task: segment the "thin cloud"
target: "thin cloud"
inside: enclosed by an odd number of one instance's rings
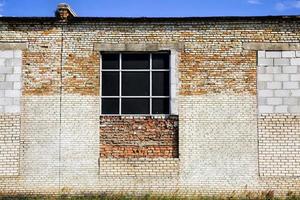
[[[4,10],[5,1],[3,0],[2,1],[0,0],[0,17],[4,16],[2,14]]]
[[[297,1],[293,3],[292,7],[296,8],[300,8],[300,1]]]
[[[257,4],[255,5],[260,4],[261,4],[263,3],[259,0],[248,0],[248,3],[251,4]]]
[[[286,1],[278,2],[275,4],[275,8],[279,11],[282,11],[290,9],[300,9],[300,0],[295,0],[297,1]]]

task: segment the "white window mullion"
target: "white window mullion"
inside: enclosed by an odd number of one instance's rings
[[[150,53],[150,115],[152,115],[152,53]]]
[[[119,115],[123,114],[121,113],[122,111],[122,99],[121,97],[122,93],[121,95],[122,89],[122,55],[120,52],[119,57]]]

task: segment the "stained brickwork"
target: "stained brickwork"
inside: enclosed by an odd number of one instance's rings
[[[178,117],[174,116],[167,118],[139,117],[100,116],[100,158],[138,158],[142,157],[149,158],[156,158],[160,157],[165,158],[178,158]]]
[[[228,18],[165,20],[128,20],[76,18],[69,22],[58,22],[56,18],[11,19],[1,18],[0,36],[2,42],[26,42],[28,47],[22,54],[22,78],[23,83],[21,111],[20,158],[19,177],[0,177],[0,192],[5,193],[71,193],[119,191],[136,191],[143,192],[152,191],[212,194],[239,191],[275,190],[279,192],[295,191],[300,187],[296,169],[286,169],[279,164],[282,158],[275,153],[266,150],[273,135],[269,136],[272,132],[257,135],[257,54],[256,50],[244,48],[244,43],[300,43],[299,18],[274,18]],[[173,135],[176,122],[161,119],[139,120],[142,127],[131,127],[132,121],[100,117],[100,53],[94,49],[95,44],[110,43],[126,45],[184,43],[184,48],[178,51],[177,57],[179,77],[178,106],[178,136]],[[114,143],[121,144],[129,144],[129,137],[131,144],[138,146],[134,142],[142,144],[152,138],[154,146],[160,148],[153,158],[140,158],[150,155],[146,150],[142,154],[120,151],[115,152],[110,149],[106,152],[99,146]],[[258,176],[263,172],[259,170],[259,149],[265,149],[267,153],[275,158],[278,165],[277,177]],[[288,138],[294,138],[293,131],[297,130],[298,122],[284,124],[283,134]],[[179,150],[174,157],[174,137],[178,137]],[[293,145],[295,156],[297,143],[287,142],[283,148]],[[161,149],[162,144],[168,144],[167,157]],[[157,136],[158,130],[163,130],[163,137]],[[297,162],[293,161],[286,166],[297,166]],[[271,168],[263,168],[267,176]],[[281,144],[273,142],[273,149]],[[288,177],[281,177],[284,169]],[[100,130],[108,131],[107,135]],[[275,139],[282,138],[279,134]],[[294,54],[299,55],[299,49]],[[132,134],[136,129],[137,135]]]
[[[6,40],[15,42],[22,41],[27,41],[29,48],[23,51],[22,59],[23,67],[22,65],[23,86],[22,95],[37,95],[41,96],[58,94],[60,90],[61,52],[62,39],[61,36],[61,26],[50,22],[46,23],[31,23],[27,24],[17,23],[10,23],[7,25],[7,29],[6,33],[8,33]],[[30,36],[24,36],[24,33],[28,33]]]

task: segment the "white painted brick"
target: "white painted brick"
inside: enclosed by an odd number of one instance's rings
[[[300,105],[296,105],[298,106],[289,106],[289,112],[291,113],[295,113],[299,114],[300,112]]]
[[[1,106],[8,105],[13,105],[13,98],[0,98],[0,104]]]
[[[274,61],[274,65],[285,65],[283,66],[287,65],[290,65],[290,59],[284,58],[275,58]]]
[[[20,98],[13,98],[13,105],[19,105],[20,107]]]
[[[19,90],[23,87],[22,86],[21,82],[14,82],[13,85],[13,89],[15,90]]]
[[[258,74],[257,76],[257,80],[260,81],[272,81],[273,79],[273,74]]]
[[[292,74],[290,75],[291,77],[291,81],[300,81],[300,74]]]
[[[266,74],[267,73],[271,73],[275,74],[283,72],[282,71],[282,67],[280,66],[269,66],[265,67]]]
[[[257,84],[257,89],[261,90],[265,90],[266,88],[267,83],[266,85],[267,82],[258,81]]]
[[[13,51],[11,50],[7,50],[9,51],[0,51],[0,58],[13,58]]]
[[[282,69],[283,73],[297,73],[297,66],[284,66]]]
[[[288,90],[276,90],[274,91],[275,97],[289,97],[290,95],[290,91]]]
[[[258,65],[262,65],[265,66],[269,65],[273,65],[274,61],[273,63],[273,59],[269,58],[270,59],[266,59],[260,58],[262,59],[258,59]]]
[[[16,58],[14,59],[13,60],[13,65],[14,67],[18,67],[21,68],[22,66],[22,60],[17,58]]]
[[[14,53],[14,58],[22,58],[22,51],[20,50],[15,50]]]
[[[272,97],[273,95],[273,90],[258,90],[258,96],[261,97]]]
[[[5,75],[4,74],[0,74],[0,80],[1,82],[5,80]]]
[[[6,113],[19,113],[20,111],[20,106],[13,105],[11,106],[4,106],[4,109]]]
[[[291,61],[291,65],[300,65],[300,58],[292,58]]]
[[[299,98],[298,100],[298,98],[294,98],[288,97],[290,98],[284,98],[283,103],[285,105],[297,105],[298,103]]]
[[[6,59],[4,58],[0,58],[0,66],[5,66],[5,65],[6,61],[5,63]]]
[[[14,67],[13,69],[13,73],[17,74],[21,74],[21,67]]]
[[[273,106],[258,106],[259,112],[262,113],[273,113]]]
[[[263,66],[258,66],[257,69],[257,73],[260,74],[264,74],[265,72],[265,67]]]
[[[20,97],[21,95],[21,91],[19,90],[5,90],[5,97]]]
[[[258,51],[257,55],[259,59],[260,58],[265,58],[266,54],[265,55],[265,51]]]
[[[289,74],[274,74],[274,81],[289,81]]]
[[[266,58],[281,58],[282,56],[282,55],[281,51],[266,51]]]
[[[263,97],[258,97],[258,105],[266,105],[267,103],[267,98]]]
[[[287,113],[288,111],[288,106],[275,106],[275,113]]]
[[[291,96],[294,97],[300,97],[300,90],[291,90]]]
[[[296,52],[294,51],[282,51],[282,57],[291,58],[295,57],[296,56]]]
[[[3,90],[9,90],[13,89],[13,82],[0,82],[0,89]]]
[[[0,66],[0,74],[8,74],[13,73],[13,68],[11,67],[4,66]]]
[[[20,74],[13,74],[11,75],[7,75],[6,77],[6,81],[17,81],[17,82],[21,81],[21,77]]]
[[[283,89],[298,89],[299,87],[299,82],[283,82]]]
[[[272,105],[279,105],[283,103],[283,102],[282,98],[268,98],[267,100],[267,104]]]
[[[282,89],[282,83],[280,82],[267,82],[267,89]]]

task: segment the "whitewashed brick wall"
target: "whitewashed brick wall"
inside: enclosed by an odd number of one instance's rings
[[[205,191],[212,191],[216,190],[223,191],[231,191],[253,186],[257,186],[256,177],[258,173],[257,131],[256,100],[255,96],[231,94],[211,94],[209,95],[180,97],[179,118],[179,129],[180,137],[179,141],[180,149],[180,188],[193,188],[202,189]]]
[[[258,122],[259,132],[259,144],[260,172],[260,176],[265,177],[299,177],[300,175],[300,115],[284,114],[262,114],[259,118],[259,124]]]
[[[19,148],[20,138],[19,140],[20,132],[20,115],[18,114],[7,114],[5,115],[0,115],[0,177],[3,176],[7,176],[18,175],[19,169]]]
[[[22,54],[21,50],[7,50],[5,51],[0,51],[0,176],[7,176],[18,175],[19,169],[19,147],[20,139],[19,141],[20,133],[20,107],[21,85],[21,78]]]

